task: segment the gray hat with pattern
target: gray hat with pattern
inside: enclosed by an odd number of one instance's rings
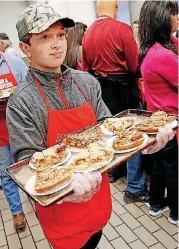
[[[53,24],[58,21],[65,27],[63,28],[69,28],[74,26],[75,24],[73,20],[69,18],[61,18],[59,14],[50,6],[46,4],[39,3],[37,4],[31,5],[25,9],[25,10],[21,15],[18,20],[16,24],[17,31],[18,31],[19,40],[22,40],[23,37],[29,33],[40,33],[44,31],[50,27]]]

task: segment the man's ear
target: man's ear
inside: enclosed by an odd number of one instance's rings
[[[118,0],[116,0],[115,5],[115,6],[118,12],[119,9],[119,5]]]
[[[19,47],[25,55],[29,58],[31,58],[30,46],[29,45],[22,42],[20,42],[19,45]]]

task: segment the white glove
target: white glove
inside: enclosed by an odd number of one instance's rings
[[[157,152],[163,148],[165,147],[165,146],[168,142],[169,141],[173,139],[175,135],[175,132],[170,128],[159,128],[159,132],[156,137],[156,141],[155,144],[154,144],[150,146],[141,152],[144,154],[152,154]]]
[[[84,174],[78,173],[74,174],[72,177],[72,181],[71,186],[74,192],[75,193],[68,196],[56,203],[57,204],[61,204],[65,202],[69,202],[78,203],[84,202],[92,198],[93,195],[99,190],[102,179],[101,173],[90,174],[86,172]]]

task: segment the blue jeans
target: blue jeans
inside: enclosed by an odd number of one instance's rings
[[[22,209],[22,204],[20,199],[19,192],[17,185],[14,182],[5,172],[5,168],[9,166],[13,163],[12,161],[12,157],[11,153],[10,148],[9,146],[2,146],[4,147],[0,147],[0,177],[4,193],[9,204],[9,205],[12,215],[15,215],[23,212]]]
[[[139,153],[138,154],[134,156],[127,161],[127,184],[126,191],[132,194],[140,195],[145,194],[145,185],[147,174],[145,169],[143,168],[142,163],[142,155],[143,154]]]

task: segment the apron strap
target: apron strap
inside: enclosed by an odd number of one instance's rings
[[[69,106],[67,101],[63,93],[61,86],[60,75],[59,77],[58,75],[57,80],[58,91],[63,103],[63,104],[65,108],[65,109],[69,109]]]
[[[31,71],[33,70],[29,70],[36,85],[39,91],[41,96],[43,99],[45,104],[48,111],[50,111],[50,107],[48,103],[47,99],[41,87],[40,86],[40,85],[33,72]]]
[[[46,97],[40,85],[33,72],[31,71],[33,70],[29,70],[36,85],[43,99],[48,111],[50,110],[50,106],[49,105]],[[66,108],[64,109],[69,109],[69,106],[67,101],[65,97],[61,88],[60,75],[59,77],[58,75],[57,80],[58,91],[61,98],[64,106]],[[74,77],[72,77],[73,82],[75,83],[78,88],[79,89],[86,100],[87,102],[91,101],[89,99],[83,90],[79,85]]]
[[[86,100],[87,102],[91,102],[90,101],[86,94],[83,90],[79,85],[75,78],[73,76],[72,79],[76,85],[79,89]]]
[[[11,74],[13,75],[13,74],[8,63],[3,54],[4,53],[0,53],[0,54],[2,58],[5,62]]]

